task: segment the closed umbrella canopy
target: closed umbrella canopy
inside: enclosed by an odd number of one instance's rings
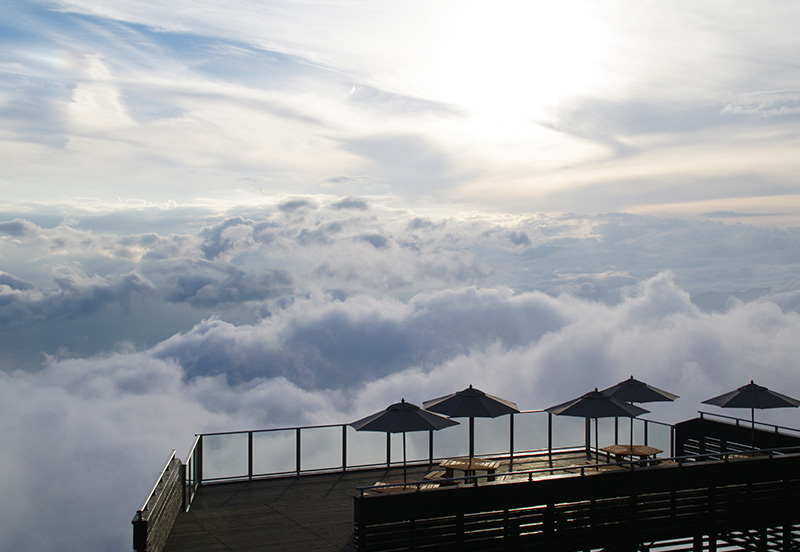
[[[349,424],[353,428],[358,431],[371,431],[403,434],[403,453],[404,481],[406,481],[406,443],[405,432],[437,430],[459,424],[457,422],[446,417],[423,409],[416,405],[406,402],[403,397],[400,402],[392,404],[385,409]]]
[[[800,406],[800,400],[778,393],[767,388],[756,384],[751,380],[749,384],[743,386],[733,391],[702,401],[705,404],[709,404],[719,406],[725,408],[747,408],[751,409],[751,420],[754,431],[754,411],[756,408],[761,409],[791,407],[796,407]]]
[[[428,410],[444,414],[452,418],[469,417],[469,458],[474,457],[474,417],[492,418],[513,413],[520,412],[515,403],[486,393],[470,385],[468,388],[445,396],[423,402],[423,407]]]

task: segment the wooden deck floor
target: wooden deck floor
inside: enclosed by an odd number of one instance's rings
[[[379,481],[402,480],[402,469],[393,468],[342,473],[205,485],[200,488],[189,513],[182,512],[178,515],[166,545],[164,552],[243,552],[269,550],[291,552],[338,551],[353,551],[354,497],[357,487],[371,485]],[[535,469],[544,465],[541,459],[521,459],[515,462],[514,470]],[[562,465],[586,464],[586,456],[579,454],[560,456],[556,463]],[[430,470],[428,466],[408,467],[408,481],[419,480]],[[508,464],[503,464],[497,473],[508,471]]]
[[[402,477],[402,471],[381,469],[340,474],[318,475],[207,485],[201,487],[189,513],[182,512],[178,515],[165,547],[164,552],[261,551],[265,550],[309,552],[314,551],[351,551],[354,519],[353,497],[358,486],[370,485],[381,479]],[[409,479],[422,478],[427,468],[409,468]]]

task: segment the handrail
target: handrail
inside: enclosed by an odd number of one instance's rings
[[[339,427],[349,428],[350,423],[339,423],[337,424],[325,424],[301,426],[293,426],[273,428],[266,428],[251,430],[239,430],[196,434],[196,436],[205,437],[239,435],[273,432],[320,429]],[[637,418],[634,420],[649,424],[672,427],[672,424],[655,420],[644,418]],[[527,414],[548,413],[544,410],[521,410],[514,415]]]
[[[192,445],[188,454],[187,455],[187,460],[193,456],[199,445],[200,439],[203,435],[197,434],[195,436],[195,440]]]
[[[346,471],[350,469],[362,469],[384,465],[388,467],[398,462],[390,459],[390,440],[387,435],[387,448],[385,461],[363,463],[349,463],[347,456],[348,443],[347,430],[350,424],[322,424],[315,425],[258,429],[254,430],[225,431],[197,434],[197,441],[187,457],[187,463],[199,456],[198,471],[201,476],[198,483],[208,482],[239,481],[256,477],[274,477],[338,471]],[[204,438],[214,437],[237,436],[247,436],[247,462],[246,472],[235,474],[225,474],[220,477],[204,477],[202,442]],[[294,468],[286,465],[286,469],[257,473],[254,469],[254,454],[253,436],[258,434],[290,432],[295,434],[296,446],[296,459]],[[320,467],[308,468],[303,466],[304,451],[300,445],[302,435],[306,430],[342,428],[342,453],[341,462]],[[514,442],[514,418],[522,415],[539,414],[547,414],[551,420],[553,415],[544,410],[523,410],[509,417],[509,447],[498,452],[487,452],[483,455],[505,454],[507,449],[512,456],[523,452],[516,448]],[[641,418],[637,421],[644,424],[645,438],[647,438],[647,428],[652,425],[672,428],[670,424]],[[429,453],[424,459],[430,463],[437,459],[433,457],[433,432],[429,439]],[[552,427],[548,424],[547,432],[548,438],[548,448],[552,448]],[[421,462],[424,458],[418,458],[415,462]],[[187,471],[187,478],[193,473]]]
[[[188,512],[190,508],[198,487],[202,484],[202,458],[200,452],[201,448],[202,436],[196,434],[195,439],[189,452],[186,457],[186,467],[184,479],[184,487],[183,506],[184,510]]]
[[[186,486],[185,507],[188,511],[198,485],[205,483],[250,480],[255,478],[282,477],[294,475],[342,472],[352,469],[367,469],[382,466],[390,467],[399,463],[392,458],[391,436],[386,436],[386,455],[384,460],[366,463],[348,459],[348,450],[354,450],[349,443],[348,430],[348,423],[301,426],[215,432],[196,434],[196,439],[187,457]],[[240,468],[240,473],[231,473],[211,474],[206,468],[208,453],[204,453],[203,440],[208,437],[246,436],[245,449],[240,457],[245,462],[245,466]],[[254,444],[254,435],[281,432],[295,434],[293,438],[296,456],[293,467],[290,462],[278,467],[283,469],[261,471],[256,470],[257,460],[264,457],[258,456]],[[322,465],[308,467],[303,463],[307,459],[306,448],[302,446],[302,435],[309,431],[341,428],[341,457],[339,461],[323,461]],[[526,452],[515,445],[515,418],[527,415],[540,415],[547,414],[548,420],[545,431],[539,438],[547,437],[547,446],[537,447],[537,450],[558,450],[553,445],[553,415],[542,409],[520,411],[508,417],[508,447],[498,452],[485,452],[484,455],[510,454],[510,458]],[[449,453],[441,458],[433,456],[435,432],[429,432],[428,453],[423,457],[409,460],[408,464],[431,463],[453,454]],[[652,425],[673,428],[670,424],[641,418],[633,422],[644,424],[645,441],[648,435],[647,428]],[[670,442],[670,453],[675,453]]]
[[[161,471],[159,476],[156,481],[156,482],[147,497],[141,509],[137,510],[140,514],[148,509],[148,504],[155,493],[159,485],[162,481],[166,472],[173,461],[177,451],[173,449],[172,453]]]
[[[800,433],[799,429],[785,426],[777,425],[756,420],[754,421],[741,418],[703,411],[697,411],[702,420],[705,416],[709,416],[737,421],[736,426],[741,426],[741,422],[745,422],[748,426],[752,427],[753,423],[757,426],[762,426],[774,428],[775,432],[779,434],[779,430],[786,430],[795,433]]]
[[[326,424],[303,426],[297,426],[273,428],[265,428],[254,430],[239,430],[220,432],[197,434],[205,437],[230,435],[254,433],[273,432],[295,430],[330,428],[333,427],[350,426],[346,423],[340,423],[336,424]]]
[[[251,430],[238,430],[218,432],[213,432],[198,434],[195,435],[205,437],[218,436],[255,433],[287,431],[317,429],[337,427],[349,427],[350,423],[337,423],[333,424],[324,424],[301,426],[292,426],[273,428],[266,428]],[[547,413],[542,409],[535,409],[533,410],[522,410],[515,413],[516,415],[523,414]],[[651,420],[646,420],[651,423],[664,423]]]
[[[368,469],[383,466],[390,467],[400,462],[390,459],[390,439],[387,435],[387,448],[385,460],[376,462],[349,462],[347,455],[349,445],[347,435],[348,424],[323,424],[315,425],[206,433],[197,435],[187,457],[186,463],[187,467],[185,481],[184,507],[188,511],[198,487],[203,484],[249,480],[256,478],[281,477],[296,475],[343,472],[354,469]],[[204,473],[203,439],[208,437],[229,436],[247,435],[247,473],[232,474],[228,473],[211,477]],[[253,434],[288,432],[295,433],[295,466],[287,465],[286,469],[257,473],[254,467],[254,458]],[[341,428],[343,433],[341,462],[336,462],[319,467],[305,467],[303,463],[305,448],[300,448],[301,436],[305,430]],[[552,415],[543,410],[525,410],[509,417],[510,433],[510,446],[508,451],[496,452],[486,452],[484,456],[494,456],[510,454],[512,458],[530,451],[517,449],[514,445],[514,418],[524,415],[548,414],[547,446],[536,450],[553,451],[564,449],[552,446]],[[648,427],[652,426],[669,428],[669,449],[670,458],[675,458],[675,425],[645,418],[635,418],[632,422],[644,424],[644,439],[648,442]],[[444,459],[432,456],[434,432],[430,433],[429,445],[430,449],[425,457],[409,460],[407,465],[420,465]],[[714,414],[701,412],[701,415],[719,416]],[[720,417],[737,420],[737,418],[721,416]]]

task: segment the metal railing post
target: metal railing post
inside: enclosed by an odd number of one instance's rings
[[[552,458],[553,440],[552,436],[553,434],[553,414],[548,412],[548,448],[549,468],[553,466]]]
[[[342,427],[342,471],[345,472],[347,471],[347,425],[343,424]]]
[[[296,472],[299,477],[301,470],[301,428],[297,427],[296,430]]]
[[[509,471],[513,471],[514,450],[514,413],[512,412],[509,417],[510,421],[509,422]]]
[[[253,431],[249,431],[248,434],[248,479],[252,481],[253,475]]]
[[[434,451],[433,453],[434,447],[434,432],[433,430],[429,430],[429,465],[433,465]]]
[[[676,454],[676,447],[675,443],[676,439],[676,430],[674,425],[673,424],[670,428],[670,456],[675,458]]]
[[[202,485],[203,481],[203,435],[199,435],[197,450],[196,452],[198,456],[196,460],[197,466],[197,485]]]

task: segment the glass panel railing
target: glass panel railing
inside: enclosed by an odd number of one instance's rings
[[[433,452],[434,458],[438,459],[465,456],[468,454],[469,424],[468,419],[457,419],[459,425],[453,426],[434,432],[434,448]]]
[[[580,448],[586,446],[586,433],[585,431],[586,423],[584,418],[580,418],[568,416],[552,416],[552,445],[554,449],[573,448]],[[594,434],[595,430],[594,421],[591,424],[591,444],[594,445]]]
[[[647,421],[646,426],[646,442],[643,436],[641,442],[662,450],[663,452],[662,456],[673,456],[672,449],[674,445],[673,440],[673,427],[669,425],[657,422]],[[644,432],[644,422],[642,425]]]
[[[306,428],[301,429],[301,471],[308,471],[338,469],[342,469],[342,440],[342,425]]]
[[[413,462],[428,461],[429,457],[429,431],[414,432],[406,433],[406,456],[407,462]],[[392,435],[391,446],[391,457],[393,463],[402,464],[403,460],[403,437],[401,433]],[[434,435],[434,440],[436,439],[436,435]]]
[[[514,415],[514,446],[515,452],[537,450],[545,450],[548,446],[548,413],[540,411],[528,411]]]
[[[386,434],[381,432],[360,431],[360,433],[349,427],[347,429],[347,463],[348,467],[356,467],[382,465],[386,465]]]
[[[261,475],[291,473],[296,471],[296,429],[288,429],[269,431],[258,431],[253,433],[253,475]]]
[[[235,433],[233,434],[216,434],[203,436],[202,450],[203,472],[203,479],[208,480],[243,477],[248,477],[248,433]]]
[[[387,434],[380,432],[358,432],[345,425],[326,425],[203,435],[199,453],[192,461],[190,479],[201,474],[204,481],[234,479],[381,466],[387,464]],[[526,411],[513,415],[513,444],[512,439],[512,417],[507,415],[496,418],[475,418],[474,448],[476,456],[497,455],[508,456],[512,446],[515,456],[527,451],[547,451],[549,443],[556,450],[585,448],[587,444],[586,419],[564,416],[550,416],[546,411]],[[459,419],[460,425],[433,432],[433,460],[467,456],[469,452],[469,419]],[[589,424],[589,446],[601,448],[615,443],[628,444],[631,440],[631,423],[629,418],[605,418]],[[633,444],[646,444],[663,450],[666,455],[671,452],[672,428],[668,425],[641,419],[633,419]],[[428,462],[431,456],[429,431],[406,433],[406,458],[409,463]],[[396,467],[403,462],[403,448],[402,433],[390,435],[389,461]]]

